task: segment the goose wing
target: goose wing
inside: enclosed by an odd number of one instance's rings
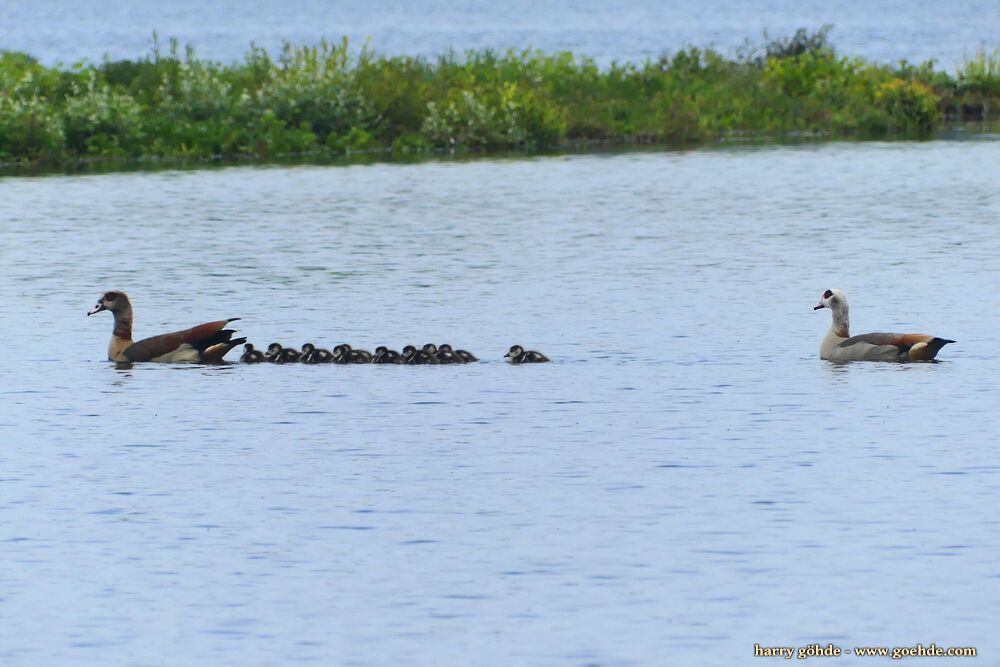
[[[900,360],[928,360],[933,359],[943,346],[954,341],[925,334],[869,333],[852,337],[840,343],[836,349],[863,359],[885,359],[894,357]]]
[[[235,331],[224,327],[239,317],[202,324],[183,330],[150,337],[134,343],[123,351],[124,356],[134,362],[150,361],[175,351],[186,345],[200,352],[203,360],[210,361],[218,361],[233,347],[246,341],[243,339],[231,339]]]

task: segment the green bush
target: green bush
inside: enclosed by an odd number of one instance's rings
[[[375,114],[354,83],[355,70],[351,67],[346,39],[340,46],[333,46],[325,42],[318,48],[307,47],[295,49],[286,45],[280,61],[280,67],[272,68],[255,95],[256,104],[262,109],[271,111],[290,127],[305,128],[321,137],[334,133],[342,135],[355,128],[366,129]]]
[[[115,91],[106,83],[98,83],[96,74],[92,70],[85,86],[74,84],[72,94],[67,97],[63,112],[65,144],[70,151],[78,155],[109,156],[120,157],[141,155],[143,147],[143,135],[141,123],[142,110],[134,99],[126,93]]]
[[[875,94],[876,106],[887,114],[889,121],[888,130],[926,134],[932,131],[936,125],[940,115],[938,108],[940,99],[929,87],[917,81],[907,81],[900,79],[892,79],[881,84]]]
[[[2,96],[0,100],[0,161],[19,161],[56,160],[62,156],[65,139],[62,118],[53,112],[51,105],[36,96],[25,99]]]
[[[643,63],[615,63],[605,68],[570,53],[486,50],[447,54],[435,60],[379,56],[365,47],[353,53],[346,40],[309,47],[285,46],[276,57],[253,45],[242,62],[226,65],[198,59],[189,48],[182,55],[175,40],[164,54],[157,43],[147,58],[50,68],[22,53],[0,52],[0,162],[58,162],[82,158],[253,156],[261,159],[284,154],[323,152],[337,154],[381,150],[402,154],[440,150],[547,149],[573,142],[658,142],[682,145],[736,135],[780,136],[800,132],[847,136],[924,136],[942,126],[944,116],[994,119],[1000,106],[1000,50],[979,53],[953,76],[935,68],[933,63],[883,65],[835,54],[824,28],[816,32],[801,30],[788,39],[771,40],[761,50],[730,58],[712,50],[689,48]]]

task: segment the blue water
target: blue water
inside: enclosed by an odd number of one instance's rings
[[[143,56],[150,52],[152,31],[194,46],[201,56],[228,62],[241,59],[252,41],[275,51],[284,39],[301,45],[348,35],[358,46],[366,41],[379,52],[434,57],[450,50],[492,48],[567,50],[595,58],[602,66],[614,61],[642,61],[691,45],[711,46],[730,54],[748,42],[760,46],[765,29],[772,36],[788,36],[801,27],[816,29],[827,23],[835,26],[830,38],[842,52],[886,62],[935,60],[950,70],[983,47],[990,49],[1000,46],[1000,4],[993,0],[972,0],[958,4],[931,0],[844,1],[804,0],[695,0],[608,2],[534,1],[380,0],[374,3],[326,2],[322,0],[288,0],[279,3],[262,0],[134,0],[114,2],[99,0],[37,0],[0,3],[0,48],[26,51],[49,63]]]
[[[995,629],[1000,602],[997,429],[1000,196],[996,187],[1000,142],[984,141],[839,144],[338,167],[261,167],[0,179],[4,359],[0,399],[0,663],[14,665],[327,665],[735,665],[755,663],[752,645],[976,646],[981,658],[947,664],[992,664],[1000,648]],[[450,342],[481,355],[482,363],[454,367],[113,365],[103,360],[112,319],[83,314],[112,287],[130,292],[138,337],[233,315],[251,341],[363,345]],[[830,364],[817,357],[830,315],[811,308],[830,286],[847,291],[854,330],[923,331],[955,339],[936,364]],[[554,363],[513,368],[500,359],[512,342],[543,350]]]

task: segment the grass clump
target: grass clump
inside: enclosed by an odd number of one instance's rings
[[[947,121],[994,119],[1000,94],[1000,51],[978,53],[953,76],[934,68],[934,63],[885,65],[837,54],[828,41],[829,25],[814,33],[802,29],[789,38],[772,40],[755,52],[729,57],[715,51],[689,48],[644,63],[617,63],[602,69],[593,60],[568,53],[481,50],[432,59],[381,56],[364,47],[354,52],[346,40],[311,47],[286,45],[276,56],[254,46],[240,62],[227,65],[198,59],[190,48],[181,53],[175,40],[164,53],[155,37],[152,53],[143,59],[49,68],[22,53],[0,52],[0,162],[58,163],[97,158],[255,157],[263,159],[288,154],[341,154],[380,149],[404,154],[446,149],[481,150],[538,150],[590,142],[689,144],[735,136],[807,133],[852,137],[927,136]]]

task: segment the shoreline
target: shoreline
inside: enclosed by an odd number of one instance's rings
[[[990,141],[1000,138],[1000,121],[989,124],[965,124],[949,126],[929,136],[917,137],[840,137],[823,134],[790,136],[728,137],[695,144],[680,145],[637,140],[610,141],[606,140],[569,144],[542,150],[434,150],[418,153],[397,154],[389,148],[370,149],[338,155],[319,151],[263,157],[249,155],[193,157],[167,156],[144,156],[133,158],[82,158],[75,161],[55,164],[43,163],[18,164],[0,162],[0,178],[60,175],[98,175],[103,174],[244,167],[349,166],[383,164],[415,164],[446,161],[469,162],[481,160],[530,159],[534,158],[631,153],[665,153],[720,149],[814,146],[844,143],[893,143],[949,141]]]

